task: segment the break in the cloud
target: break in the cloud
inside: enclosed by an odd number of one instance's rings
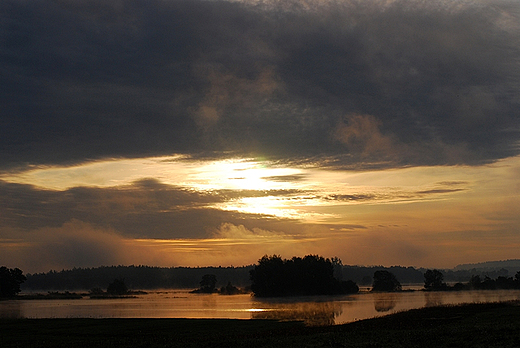
[[[0,166],[5,170],[27,165],[77,163],[88,160],[111,157],[139,157],[172,153],[197,154],[212,152],[218,156],[250,154],[293,163],[362,168],[450,164],[482,164],[518,154],[520,121],[519,4],[515,0],[464,1],[372,0],[316,1],[88,0],[4,0],[0,5],[0,73],[3,91],[0,95]]]

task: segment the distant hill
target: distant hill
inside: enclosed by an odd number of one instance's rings
[[[491,271],[495,270],[506,269],[510,272],[515,272],[520,270],[520,259],[514,259],[510,260],[496,261],[491,261],[478,263],[466,264],[462,264],[457,266],[453,269],[454,271],[463,270],[470,270],[474,269],[482,271]]]

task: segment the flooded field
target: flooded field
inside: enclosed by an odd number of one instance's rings
[[[212,294],[192,294],[187,291],[171,291],[153,292],[133,298],[101,299],[91,299],[87,297],[73,300],[12,300],[0,302],[0,318],[208,318],[302,320],[311,325],[320,325],[339,324],[421,307],[448,304],[506,301],[520,299],[520,290],[503,290],[498,291],[431,292],[409,291],[398,293],[376,293],[362,292],[352,296],[276,298],[259,299],[247,294],[243,295],[227,296]]]

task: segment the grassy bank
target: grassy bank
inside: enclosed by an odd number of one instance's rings
[[[0,347],[202,347],[349,347],[520,347],[520,305],[517,301],[506,303],[477,304],[443,307],[423,308],[343,325],[317,328],[305,327],[300,323],[257,320],[199,320],[177,319],[0,319]]]

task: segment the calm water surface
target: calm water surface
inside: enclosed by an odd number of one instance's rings
[[[153,292],[133,298],[119,299],[92,299],[86,298],[75,300],[20,300],[0,301],[0,317],[5,318],[209,318],[303,320],[310,325],[322,325],[339,324],[389,314],[398,311],[437,305],[479,302],[490,302],[510,300],[520,300],[520,290],[498,290],[496,291],[427,292],[420,291],[396,293],[361,293],[349,296],[331,297],[310,297],[258,299],[247,295],[226,296],[214,294],[191,294],[186,291]]]

